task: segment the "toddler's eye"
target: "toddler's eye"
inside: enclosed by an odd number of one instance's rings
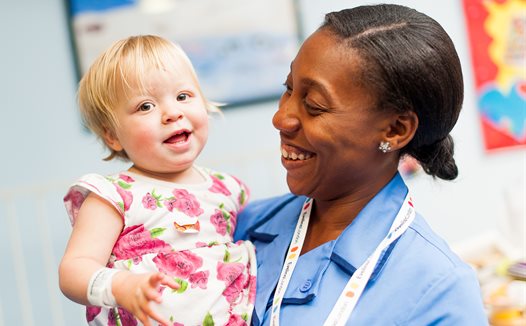
[[[152,110],[154,108],[154,104],[147,102],[142,104],[141,104],[138,109],[138,111],[144,111],[144,112]]]
[[[189,94],[185,93],[182,93],[177,96],[177,101],[184,101],[188,99],[189,98]]]

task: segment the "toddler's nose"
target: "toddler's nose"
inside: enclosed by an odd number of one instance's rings
[[[163,110],[162,122],[165,124],[171,123],[181,119],[184,115],[182,111],[176,107],[169,107]]]

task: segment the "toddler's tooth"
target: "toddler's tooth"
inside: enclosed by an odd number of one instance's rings
[[[298,158],[297,154],[293,152],[291,155],[291,157],[294,161],[295,160]]]
[[[312,156],[310,154],[306,154],[305,159],[308,159]]]
[[[304,160],[305,159],[305,155],[302,153],[298,155],[298,157],[300,160]]]

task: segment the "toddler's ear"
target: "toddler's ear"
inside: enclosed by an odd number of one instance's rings
[[[118,152],[123,150],[123,148],[120,143],[118,139],[114,134],[113,132],[107,129],[106,129],[104,133],[104,141],[108,147],[109,147],[115,151]]]

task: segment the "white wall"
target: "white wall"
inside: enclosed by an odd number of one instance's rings
[[[83,325],[83,309],[64,298],[58,290],[56,269],[66,243],[70,228],[61,200],[68,183],[84,173],[95,171],[104,173],[123,168],[124,164],[102,162],[102,147],[80,127],[75,100],[76,83],[72,56],[62,0],[0,0],[0,93],[4,102],[1,108],[0,131],[2,158],[0,165],[0,301],[0,325]],[[520,215],[524,221],[524,194],[526,171],[525,150],[505,151],[490,154],[484,152],[476,108],[476,100],[467,39],[459,0],[427,1],[402,1],[385,1],[408,5],[428,14],[443,24],[457,46],[464,69],[466,88],[465,106],[454,132],[457,160],[460,170],[459,180],[449,183],[431,180],[427,175],[408,180],[415,193],[417,206],[435,229],[452,243],[502,227],[510,215],[504,192],[514,192]],[[252,189],[253,199],[285,192],[284,172],[279,163],[278,136],[270,121],[278,103],[269,102],[225,111],[225,119],[213,121],[209,143],[200,160],[201,164],[228,171],[244,179]],[[300,0],[303,30],[308,34],[319,25],[325,12],[359,4],[365,1]]]

